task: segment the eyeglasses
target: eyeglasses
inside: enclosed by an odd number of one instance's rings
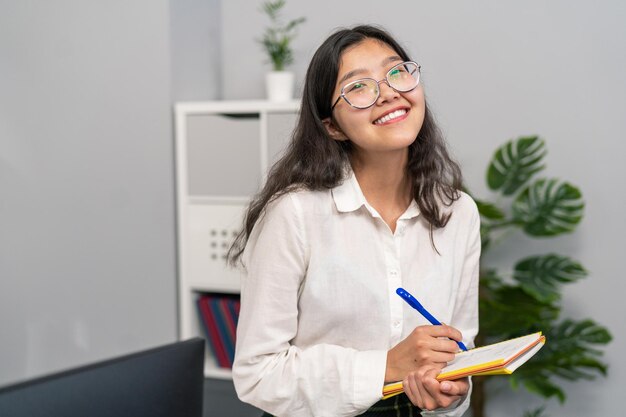
[[[416,88],[419,83],[420,77],[420,66],[416,63],[412,61],[407,61],[396,65],[388,71],[384,79],[377,81],[371,78],[364,78],[349,83],[342,87],[340,95],[331,108],[331,113],[342,97],[350,106],[359,109],[365,109],[371,107],[378,99],[380,95],[380,82],[386,82],[388,86],[398,92],[408,92]]]

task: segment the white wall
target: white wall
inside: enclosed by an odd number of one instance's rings
[[[600,2],[531,0],[522,2],[464,1],[400,1],[392,2],[319,0],[315,2],[289,0],[285,12],[286,17],[306,16],[307,20],[294,44],[297,62],[293,67],[301,84],[311,54],[334,28],[359,23],[379,23],[395,34],[423,67],[423,78],[428,98],[456,156],[462,163],[467,182],[478,196],[488,197],[483,176],[494,148],[512,137],[538,133],[546,139],[549,151],[547,175],[563,178],[581,187],[587,203],[586,216],[577,232],[569,236],[535,242],[516,235],[511,241],[484,257],[489,264],[509,265],[524,254],[556,251],[580,260],[591,273],[587,279],[565,290],[564,304],[567,315],[577,319],[590,317],[610,328],[616,338],[606,351],[606,361],[610,364],[609,377],[592,383],[581,383],[568,389],[569,399],[562,408],[553,402],[547,412],[554,416],[615,416],[623,414],[621,403],[626,366],[621,354],[626,350],[623,319],[626,315],[626,306],[621,295],[623,238],[626,234],[624,181],[626,169],[621,159],[626,149],[624,134],[626,130],[626,24],[626,4],[617,0]],[[259,37],[267,21],[248,0],[222,1],[222,34],[221,39],[223,99],[263,98],[264,56],[254,39]],[[491,416],[519,415],[533,397],[522,395],[511,396],[500,390],[489,406]]]
[[[170,97],[169,24],[168,1],[53,1],[2,1],[0,11],[0,385],[100,359],[173,341],[176,337],[176,301],[173,178],[173,154]]]

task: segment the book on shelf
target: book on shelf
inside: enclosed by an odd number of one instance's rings
[[[511,374],[539,351],[545,343],[545,336],[540,332],[532,334],[460,352],[456,354],[454,359],[446,365],[436,377],[438,381],[453,380],[469,376],[496,375],[504,375]],[[388,398],[403,392],[402,382],[397,382],[384,385],[383,398]]]
[[[238,297],[224,294],[202,294],[197,299],[198,310],[204,330],[207,336],[208,346],[209,346],[218,366],[224,368],[232,368],[234,358],[236,337],[236,328],[240,303]]]

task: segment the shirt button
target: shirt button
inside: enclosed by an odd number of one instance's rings
[[[395,321],[393,324],[394,327],[397,328],[399,327],[401,323],[399,322],[401,321]]]
[[[397,271],[396,270],[392,270],[391,269],[390,274],[393,276],[397,275]]]

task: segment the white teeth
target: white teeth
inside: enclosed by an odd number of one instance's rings
[[[386,115],[382,117],[374,122],[376,124],[381,124],[401,116],[407,113],[407,111],[403,109],[400,109]]]

